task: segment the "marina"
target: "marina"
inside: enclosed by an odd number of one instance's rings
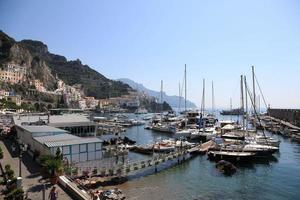
[[[30,0],[18,2],[12,0],[0,2],[0,200],[206,200],[300,200],[300,67],[300,49],[299,2],[289,0],[283,1],[182,1],[178,0],[164,1],[155,0],[145,1],[73,1],[55,0],[42,2]]]
[[[297,189],[300,185],[300,176],[296,175],[300,169],[300,144],[287,138],[283,138],[279,135],[272,135],[281,140],[280,151],[268,158],[260,158],[254,159],[250,162],[237,164],[237,170],[236,174],[229,178],[223,176],[216,170],[214,161],[210,161],[206,155],[202,156],[197,156],[188,161],[178,165],[176,164],[170,168],[165,165],[159,167],[158,170],[168,168],[155,174],[153,169],[136,176],[131,177],[128,182],[124,183],[119,186],[130,199],[145,199],[145,200],[165,198],[166,199],[217,199],[221,196],[226,199],[249,199],[253,198],[264,199],[296,199],[300,194]],[[145,130],[141,128],[131,128],[127,130],[126,135],[129,135],[139,143],[145,143],[145,140],[149,141],[153,141],[160,137],[164,137],[166,135]],[[139,159],[140,155],[131,155],[132,159]],[[261,194],[257,197],[256,192]],[[172,189],[172,193],[168,192]]]

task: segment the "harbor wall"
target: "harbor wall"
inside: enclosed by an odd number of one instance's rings
[[[300,127],[300,109],[268,109],[270,115],[275,118],[289,122],[294,125]]]

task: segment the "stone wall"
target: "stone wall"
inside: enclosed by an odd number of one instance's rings
[[[287,121],[297,126],[300,126],[300,109],[269,109],[269,114],[273,117],[286,121]]]

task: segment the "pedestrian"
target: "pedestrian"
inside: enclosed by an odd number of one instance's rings
[[[58,192],[55,186],[53,186],[49,194],[49,195],[48,199],[51,200],[57,200],[58,198]]]

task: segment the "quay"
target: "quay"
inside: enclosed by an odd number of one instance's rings
[[[211,140],[205,143],[201,144],[200,144],[195,147],[192,148],[188,150],[189,153],[194,154],[206,154],[204,153],[208,152],[209,148],[213,145],[213,141]]]
[[[126,162],[122,163],[118,163],[111,166],[97,167],[96,165],[92,166],[92,164],[86,165],[86,167],[80,165],[80,164],[73,166],[79,168],[79,171],[83,172],[88,170],[89,169],[97,169],[98,174],[96,175],[101,175],[101,177],[106,177],[106,179],[113,178],[117,176],[119,177],[123,176],[127,176],[130,173],[144,169],[150,167],[156,167],[160,164],[168,161],[177,159],[178,163],[180,163],[183,161],[187,160],[192,157],[191,154],[197,152],[203,151],[203,149],[198,147],[196,148],[187,148],[179,149],[175,151],[167,153],[158,153],[152,157],[148,159],[140,160],[126,163]]]
[[[292,124],[297,127],[300,127],[300,109],[268,109],[268,111],[269,115],[276,119],[281,120],[285,122],[290,122],[288,123]],[[293,128],[292,126],[291,128]]]
[[[93,171],[97,171],[99,173],[93,175],[89,174],[85,180],[79,181],[76,182],[74,177],[70,176],[67,176],[67,179],[72,180],[78,184],[78,187],[87,188],[85,189],[93,188],[97,188],[100,186],[113,185],[122,183],[126,181],[128,176],[133,175],[139,171],[144,170],[148,168],[154,168],[154,173],[158,173],[158,166],[163,163],[168,162],[174,162],[174,164],[180,164],[196,156],[205,152],[213,145],[213,141],[209,141],[205,143],[195,146],[196,147],[178,149],[175,151],[167,153],[159,153],[152,157],[148,159],[140,160],[128,163],[115,164],[114,166],[98,167],[98,169],[95,167]],[[87,167],[77,165],[76,167],[80,168],[79,172],[83,173],[88,169],[93,169],[93,165],[92,167],[90,163]]]
[[[274,133],[276,133],[282,135],[286,137],[289,137],[297,141],[300,141],[300,127],[295,125],[290,122],[279,119],[272,116],[262,116],[259,118],[265,123],[260,126],[262,126],[261,128],[265,129]]]

